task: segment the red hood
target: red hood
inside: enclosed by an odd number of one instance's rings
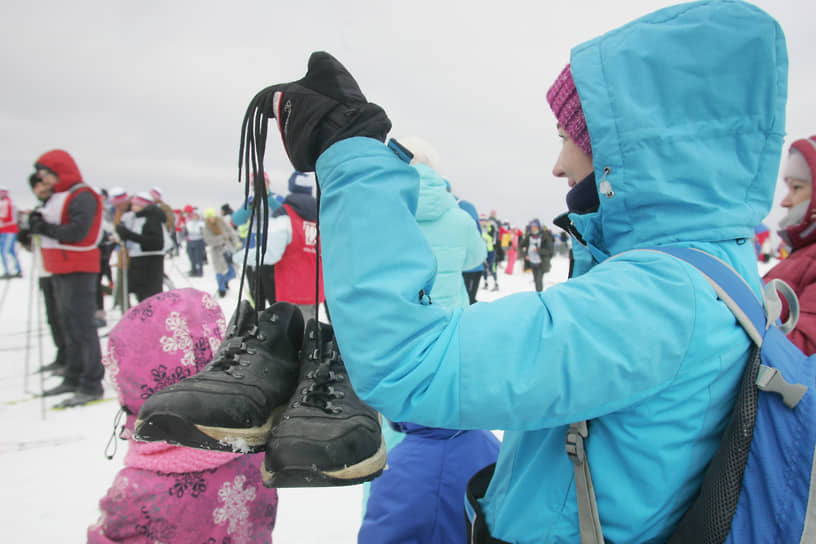
[[[54,188],[54,192],[62,192],[67,190],[76,184],[82,182],[82,177],[77,165],[71,155],[65,151],[61,150],[52,150],[45,153],[37,159],[35,166],[38,164],[45,166],[57,174],[59,180]]]
[[[797,225],[790,226],[783,230],[779,231],[780,236],[794,249],[798,249],[816,242],[816,135],[811,137],[794,141],[790,146],[801,152],[805,159],[811,171],[811,182],[812,186],[811,197],[804,219]]]

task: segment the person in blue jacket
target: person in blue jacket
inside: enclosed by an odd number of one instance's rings
[[[244,252],[247,247],[251,250],[248,256],[245,270],[249,286],[250,297],[255,297],[259,293],[258,286],[262,287],[263,300],[254,300],[256,308],[260,310],[276,301],[274,270],[274,264],[261,263],[257,274],[256,269],[255,251],[257,235],[260,229],[258,216],[254,217],[251,232],[249,232],[249,225],[253,209],[254,195],[250,195],[241,207],[231,213],[230,218],[237,231],[246,230],[246,235],[244,241],[244,248],[234,253],[233,260],[243,266],[244,258]],[[265,171],[263,174],[266,191],[266,201],[269,215],[282,205],[284,197],[270,190],[270,181],[268,175]]]
[[[485,267],[485,263],[481,262],[472,269],[463,271],[463,278],[465,283],[465,287],[469,297],[470,305],[477,302],[477,295],[481,279],[484,273]],[[480,240],[482,235],[481,227],[479,223],[479,216],[475,207],[471,202],[458,198],[457,202],[460,208],[467,212],[472,218],[475,224],[476,230],[479,234]]]
[[[436,428],[404,422],[390,424],[398,435],[384,433],[388,446],[388,464],[382,475],[372,482],[363,520],[358,536],[358,544],[393,542],[446,543],[464,541],[466,533],[462,519],[462,501],[468,480],[479,470],[496,461],[500,443],[489,431]],[[398,141],[413,154],[411,164],[419,174],[420,182],[416,220],[436,260],[437,274],[430,295],[431,304],[450,310],[467,307],[470,303],[461,272],[486,258],[486,248],[468,213],[459,208],[446,182],[438,173],[438,157],[430,144],[420,138],[408,137]]]
[[[435,259],[415,218],[421,176],[398,146],[383,145],[392,124],[382,108],[366,100],[351,74],[328,53],[313,53],[304,79],[269,87],[250,105],[244,139],[264,150],[257,123],[276,117],[287,155],[299,171],[316,170],[321,191],[320,220],[325,288],[336,338],[356,393],[389,419],[448,429],[505,429],[498,461],[487,486],[466,509],[471,525],[483,542],[576,542],[580,539],[573,466],[564,449],[568,424],[589,419],[590,434],[586,444],[604,536],[609,542],[664,542],[693,499],[728,418],[752,342],[697,269],[670,256],[646,250],[657,245],[704,249],[730,265],[759,293],[761,284],[751,243],[753,229],[770,211],[784,137],[788,63],[784,35],[776,20],[749,3],[731,0],[710,0],[664,8],[571,49],[570,63],[548,94],[564,145],[553,172],[584,197],[572,198],[567,223],[575,239],[574,277],[540,293],[525,292],[451,311],[418,295],[431,289],[436,273]],[[528,157],[541,167],[546,158]]]

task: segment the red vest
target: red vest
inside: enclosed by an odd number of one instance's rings
[[[0,198],[0,233],[18,233],[19,230],[16,219],[16,211],[10,198],[6,197],[4,198]]]
[[[77,242],[60,242],[53,238],[43,235],[40,240],[44,269],[53,274],[64,274],[80,272],[100,273],[100,254],[98,245],[102,237],[102,223],[103,207],[101,197],[91,188],[83,183],[77,183],[66,191],[54,194],[48,201],[42,211],[43,217],[50,223],[64,225],[69,223],[68,210],[69,204],[80,192],[88,191],[93,194],[97,202],[97,208],[93,223],[85,237]]]
[[[284,204],[292,226],[292,240],[287,246],[281,258],[275,265],[275,291],[277,300],[298,304],[315,304],[315,285],[316,269],[317,227],[315,222],[304,221],[288,204]],[[319,287],[319,302],[324,302],[323,281],[321,272]]]

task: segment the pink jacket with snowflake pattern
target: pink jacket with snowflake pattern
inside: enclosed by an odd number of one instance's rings
[[[109,381],[117,393],[119,402],[127,418],[121,429],[114,429],[129,445],[124,464],[107,493],[100,501],[100,518],[87,532],[88,543],[239,544],[270,543],[277,512],[277,491],[263,487],[260,470],[264,454],[247,455],[225,452],[200,450],[159,443],[136,442],[132,439],[135,417],[145,399],[155,392],[199,371],[210,362],[222,340],[226,323],[219,305],[209,294],[193,289],[188,288],[163,292],[146,299],[126,313],[111,331],[103,359]]]
[[[100,502],[101,515],[99,521],[88,529],[87,540],[89,544],[113,543],[224,544],[271,543],[277,508],[277,490],[264,488],[259,472],[263,454],[233,456],[233,460],[215,468],[177,473],[164,473],[143,469],[126,467],[118,473],[111,487]]]

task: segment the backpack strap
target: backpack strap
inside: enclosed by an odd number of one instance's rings
[[[686,262],[696,268],[705,278],[729,309],[757,347],[761,348],[767,330],[779,321],[783,306],[778,294],[785,297],[789,310],[789,318],[785,323],[776,326],[786,335],[794,328],[799,316],[799,304],[794,292],[784,281],[777,279],[770,281],[764,289],[762,303],[757,297],[751,287],[729,264],[706,252],[693,248],[663,247],[642,249],[633,251],[651,251],[667,254]],[[592,480],[584,443],[589,434],[588,421],[570,424],[567,434],[566,445],[567,455],[573,463],[581,540],[581,544],[600,544],[604,542]],[[776,368],[761,364],[756,381],[757,389],[779,394],[787,406],[792,409],[797,405],[808,389],[804,385],[788,383]]]
[[[763,341],[764,333],[768,326],[768,320],[762,305],[747,282],[729,265],[723,261],[706,252],[692,248],[670,247],[651,248],[647,250],[671,255],[686,262],[696,268],[705,278],[720,298],[733,313],[748,335],[756,345],[761,346]]]
[[[674,247],[646,249],[650,251],[666,253],[682,260],[698,269],[730,310],[755,344],[761,348],[766,331],[778,321],[782,310],[782,304],[779,298],[780,293],[786,298],[789,308],[789,319],[778,328],[786,334],[795,327],[799,314],[798,301],[792,289],[783,280],[775,279],[768,283],[763,292],[763,304],[759,301],[750,287],[730,265],[710,254],[699,249]],[[805,385],[788,383],[777,369],[763,364],[760,368],[756,384],[761,391],[776,393],[783,397],[783,402],[790,408],[794,408],[807,391]]]
[[[566,441],[566,448],[567,454],[574,466],[576,493],[578,503],[579,523],[581,538],[581,544],[603,544],[604,542],[591,475],[584,445],[584,440],[588,435],[588,421],[583,421],[576,423],[570,424]]]

